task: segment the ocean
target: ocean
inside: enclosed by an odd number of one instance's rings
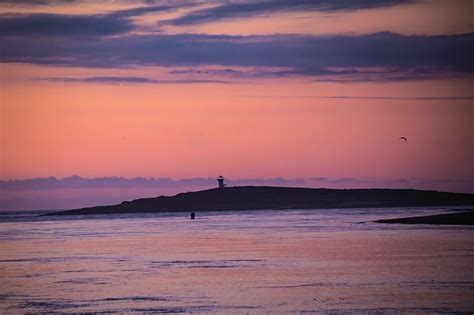
[[[196,220],[190,220],[188,213],[143,214],[41,217],[41,212],[0,212],[0,312],[6,314],[43,313],[159,313],[268,314],[314,313],[339,314],[407,314],[472,313],[474,309],[474,227],[454,226],[381,224],[370,222],[377,219],[444,213],[460,210],[453,207],[432,208],[407,208],[276,210],[225,212],[196,212]]]

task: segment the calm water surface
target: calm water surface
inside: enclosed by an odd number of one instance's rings
[[[396,225],[378,224],[367,222],[376,219],[455,211],[450,208],[426,208],[422,209],[351,209],[233,212],[197,212],[197,220],[188,220],[189,213],[110,215],[63,217],[36,217],[37,213],[0,213],[0,313],[79,313],[94,312],[117,313],[197,313],[243,314],[330,313],[412,314],[427,313],[472,313],[474,309],[474,228],[460,226]]]

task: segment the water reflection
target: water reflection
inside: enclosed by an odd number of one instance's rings
[[[399,313],[468,312],[474,309],[474,277],[471,271],[474,260],[474,230],[468,227],[387,225],[370,223],[375,219],[443,212],[451,209],[345,209],[286,211],[224,212],[197,213],[196,220],[189,220],[189,214],[150,214],[104,215],[89,217],[48,217],[0,215],[0,310],[6,313],[47,312],[125,312],[259,314],[263,313],[348,312]]]

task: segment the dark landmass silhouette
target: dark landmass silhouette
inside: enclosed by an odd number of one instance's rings
[[[388,223],[395,224],[393,223],[406,224],[424,224],[447,225],[474,225],[474,211],[462,211],[464,212],[444,214],[424,216],[410,217],[391,219],[376,220],[375,223]]]
[[[180,193],[174,196],[164,196],[126,201],[116,205],[90,207],[72,210],[49,213],[45,215],[77,215],[100,214],[145,213],[154,212],[182,212],[242,210],[277,209],[306,209],[329,208],[359,208],[417,206],[443,206],[474,205],[474,194],[441,192],[406,189],[325,189],[259,186],[239,186],[235,187],[218,188],[194,192]]]

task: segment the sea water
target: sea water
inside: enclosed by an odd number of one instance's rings
[[[331,209],[283,211],[279,210],[224,212],[196,212],[196,220],[190,220],[188,213],[144,214],[42,217],[38,212],[0,213],[0,312],[6,314],[29,313],[199,313],[240,314],[335,313],[404,314],[474,312],[474,228],[455,226],[380,224],[370,222],[377,219],[443,213],[460,210],[451,208],[378,208],[374,209]]]

